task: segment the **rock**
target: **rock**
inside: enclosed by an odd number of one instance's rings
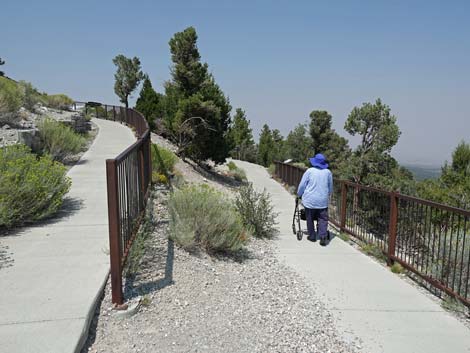
[[[37,129],[30,129],[26,130],[18,130],[17,133],[18,138],[17,139],[18,143],[20,143],[24,144],[29,147],[34,151],[38,151],[41,147],[41,141]]]

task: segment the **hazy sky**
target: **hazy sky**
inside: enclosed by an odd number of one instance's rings
[[[78,100],[94,100],[110,103],[119,103],[113,91],[114,56],[120,54],[139,57],[155,88],[161,92],[163,82],[169,78],[170,57],[168,43],[173,33],[193,25],[198,32],[200,53],[234,107],[244,108],[257,136],[264,122],[286,135],[297,124],[306,120],[311,110],[326,109],[333,115],[334,127],[342,135],[354,142],[342,127],[352,108],[380,97],[397,117],[402,135],[392,154],[400,161],[442,165],[460,140],[470,141],[470,1],[267,1],[113,1],[43,1],[0,0],[0,57],[7,61],[3,69],[11,78],[28,80],[40,89],[50,93],[63,92]]]

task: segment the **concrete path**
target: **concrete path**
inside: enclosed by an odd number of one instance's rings
[[[299,242],[293,234],[291,226],[294,207],[294,198],[278,183],[271,179],[264,168],[246,162],[234,161],[245,170],[248,178],[258,190],[264,188],[270,193],[276,210],[280,212],[279,219],[280,236],[277,244],[279,249],[278,256],[314,286],[317,292],[325,301],[337,320],[339,328],[347,338],[357,336],[363,340],[363,352],[375,353],[384,352],[417,353],[448,352],[459,353],[470,352],[470,330],[415,287],[336,237],[327,247],[321,247],[318,242],[312,243],[305,239]]]
[[[72,179],[72,187],[68,195],[68,202],[61,216],[53,221],[37,226],[26,228],[11,236],[0,237],[0,248],[8,247],[11,266],[0,268],[0,353],[61,353],[74,352],[81,346],[85,331],[88,327],[89,313],[93,308],[109,273],[107,203],[105,159],[115,157],[136,140],[129,128],[114,122],[94,119],[100,130],[93,144],[78,164],[71,169],[68,174]]]

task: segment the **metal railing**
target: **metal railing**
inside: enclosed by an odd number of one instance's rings
[[[335,180],[334,188],[329,207],[330,222],[337,226],[341,231],[350,234],[366,243],[376,245],[386,256],[390,265],[395,261],[419,276],[436,288],[460,300],[470,306],[470,211],[400,194],[341,180]],[[290,186],[298,186],[305,169],[287,164],[275,162],[275,176]]]
[[[129,251],[142,219],[146,205],[151,177],[151,150],[150,130],[146,120],[143,115],[133,109],[110,105],[105,105],[97,103],[74,102],[73,109],[84,109],[86,114],[90,113],[99,118],[110,120],[126,124],[135,130],[138,140],[113,159],[106,159],[108,207],[111,276],[112,294],[112,302],[121,305],[124,301],[122,279],[122,271]]]

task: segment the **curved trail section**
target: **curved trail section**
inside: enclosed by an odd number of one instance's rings
[[[105,160],[116,156],[136,140],[131,130],[123,125],[114,122],[97,119],[92,119],[99,127],[99,133],[91,147],[68,173],[72,180],[72,186],[60,215],[53,220],[34,226],[22,229],[13,235],[0,238],[0,243],[8,248],[9,264],[0,270],[0,352],[10,352],[61,353],[74,352],[82,343],[96,301],[106,280],[109,272],[107,194]]]
[[[470,352],[470,330],[436,303],[416,288],[357,250],[335,237],[327,247],[322,247],[305,239],[299,243],[293,234],[291,228],[294,199],[281,185],[270,177],[264,167],[241,161],[235,161],[237,165],[245,170],[248,180],[258,189],[265,189],[270,193],[275,209],[279,214],[278,218],[280,233],[277,243],[277,255],[312,285],[334,315],[338,323],[339,329],[347,336],[358,336],[363,342],[365,352],[375,353],[384,352],[419,353]]]

